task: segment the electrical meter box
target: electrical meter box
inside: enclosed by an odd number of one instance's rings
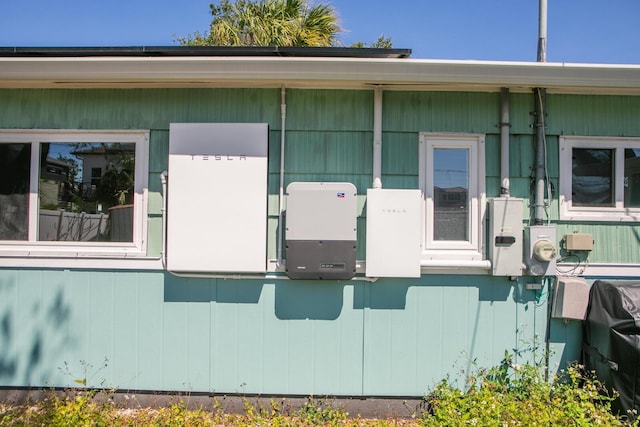
[[[558,251],[557,247],[556,228],[553,226],[530,226],[525,228],[525,263],[528,269],[528,273],[533,276],[556,276],[556,260]]]
[[[286,221],[285,236],[286,258],[286,275],[293,279],[322,279],[345,280],[351,279],[355,275],[356,265],[357,217],[357,190],[353,184],[346,182],[292,182],[287,187]]]
[[[367,189],[367,208],[366,277],[400,277],[415,278],[420,277],[421,273],[420,261],[422,249],[422,198],[420,190],[408,189]]]
[[[492,263],[492,274],[498,276],[522,276],[523,232],[523,199],[507,197],[489,199],[489,211],[490,255]]]

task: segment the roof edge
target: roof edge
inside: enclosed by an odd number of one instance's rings
[[[270,46],[122,46],[120,47],[0,47],[0,57],[121,57],[125,56],[138,57],[168,57],[201,56],[213,57],[222,56],[239,56],[254,57],[265,56],[288,57],[319,57],[370,58],[393,58],[398,59],[409,58],[411,54],[411,49],[380,48],[324,47],[292,47]]]

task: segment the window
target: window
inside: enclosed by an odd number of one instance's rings
[[[484,136],[472,134],[446,134],[420,133],[420,164],[419,175],[420,187],[424,196],[425,210],[425,232],[423,246],[424,250],[423,258],[449,260],[482,260],[482,219],[484,215],[485,182],[484,153]]]
[[[143,244],[146,240],[146,211],[148,131],[62,131],[0,130],[0,255],[60,256],[64,257],[84,255],[121,256],[144,254]]]
[[[635,221],[640,219],[640,139],[633,138],[560,137],[560,218],[566,220],[578,219],[597,221]]]

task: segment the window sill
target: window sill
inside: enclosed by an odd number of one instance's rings
[[[129,254],[119,256],[112,254],[76,254],[76,257],[69,254],[60,254],[56,255],[48,254],[27,254],[14,254],[0,253],[0,268],[65,268],[90,269],[157,270],[163,270],[163,265],[161,257],[134,256]]]

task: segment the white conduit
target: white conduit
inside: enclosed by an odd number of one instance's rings
[[[508,197],[510,194],[510,179],[509,160],[510,156],[509,152],[510,146],[510,126],[509,119],[510,121],[509,110],[509,88],[502,88],[501,93],[501,120],[500,124],[501,134],[501,184],[500,195]]]
[[[160,176],[161,183],[162,199],[161,215],[162,217],[162,230],[161,253],[162,265],[165,270],[167,265],[166,258],[166,254],[167,224],[167,179],[168,173],[167,171],[163,171]]]
[[[284,184],[285,162],[285,146],[286,124],[286,90],[284,84],[281,88],[281,129],[280,152],[280,167],[279,200],[279,208],[277,242],[277,268],[283,267],[283,239],[284,231],[282,230],[284,206]]]
[[[382,173],[382,88],[377,86],[374,90],[374,112],[373,135],[373,182],[372,187],[375,189],[382,189],[382,183],[381,177]]]

